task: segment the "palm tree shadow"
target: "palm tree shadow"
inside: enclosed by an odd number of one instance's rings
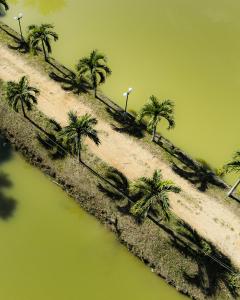
[[[38,132],[36,136],[38,141],[44,149],[45,148],[49,153],[49,157],[54,160],[63,159],[68,155],[67,151],[64,147],[63,145],[63,141],[58,135],[58,134],[62,129],[61,125],[59,123],[52,119],[51,120],[50,118],[49,123],[48,135],[39,133]]]
[[[192,184],[197,185],[197,187],[200,191],[204,192],[209,188],[209,184],[216,185],[214,186],[222,187],[222,184],[214,179],[214,174],[212,170],[208,167],[204,166],[206,165],[201,164],[200,163],[198,167],[191,168],[185,165],[182,165],[181,167],[174,163],[172,163],[172,168],[175,173],[192,183]]]
[[[235,271],[231,263],[230,259],[217,250],[214,246],[202,239],[200,235],[187,224],[182,221],[179,222],[180,230],[179,232],[185,240],[177,239],[171,236],[171,245],[173,246],[186,257],[190,258],[194,261],[196,261],[197,266],[197,270],[194,272],[188,272],[184,271],[183,274],[184,278],[191,284],[201,289],[206,296],[211,297],[217,295],[217,293],[224,285],[227,289],[233,298],[237,298],[239,294],[238,291],[238,287],[235,283],[236,277],[231,270]]]
[[[19,39],[15,37],[15,39],[14,37],[15,45],[13,45],[9,44],[8,47],[13,50],[16,50],[24,54],[28,53],[30,52],[30,48],[28,43],[27,42],[22,40],[23,39]]]
[[[13,185],[12,184],[6,174],[0,173],[0,218],[6,220],[10,218],[13,214],[16,208],[17,203],[15,199],[8,197],[4,194],[3,189],[8,188],[9,188]]]
[[[138,124],[132,116],[128,114],[126,114],[122,111],[117,111],[107,107],[106,109],[110,116],[121,125],[119,126],[115,126],[117,125],[112,124],[112,128],[116,131],[121,133],[125,133],[132,136],[139,138],[143,138],[144,136],[144,131],[146,128],[142,125]]]
[[[1,136],[0,137],[0,164],[6,161],[11,159],[13,154],[11,145]]]
[[[112,200],[116,202],[117,206],[120,211],[125,213],[129,213],[130,207],[130,201],[129,203],[128,199],[130,196],[130,184],[127,178],[123,173],[116,169],[112,167],[109,167],[105,174],[104,178],[106,179],[105,183],[104,184],[100,183],[98,185],[99,190]]]
[[[60,76],[55,73],[56,72],[52,72],[49,74],[50,78],[57,82],[61,83],[61,87],[65,90],[67,91],[71,91],[76,94],[87,93],[89,92],[90,88],[91,88],[89,83],[85,80],[83,78],[79,80],[77,79],[77,75],[73,72],[72,72],[68,75],[67,75],[58,68],[55,65],[54,67],[56,68],[61,72],[63,76]]]

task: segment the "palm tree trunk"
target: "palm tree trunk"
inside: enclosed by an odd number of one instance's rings
[[[23,100],[21,100],[21,104],[23,115],[26,119],[26,115],[24,105]]]
[[[152,141],[156,140],[155,139],[156,133],[156,126],[153,127],[152,137]]]
[[[48,60],[48,59],[45,47],[43,40],[42,41],[42,46],[44,54],[44,56],[46,63]]]
[[[81,156],[81,139],[79,135],[78,138],[78,157],[79,163],[82,161]]]

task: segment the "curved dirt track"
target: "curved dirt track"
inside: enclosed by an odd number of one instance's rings
[[[155,157],[139,143],[125,135],[114,131],[109,124],[103,121],[99,120],[97,128],[100,133],[101,144],[99,148],[90,142],[88,143],[89,149],[97,156],[122,172],[130,179],[135,179],[141,176],[151,176],[155,169],[161,169],[164,178],[173,180],[182,189],[182,193],[177,195],[171,193],[170,200],[172,209],[177,215],[188,223],[202,235],[216,245],[226,255],[231,257],[232,261],[236,266],[240,267],[240,220],[231,207],[219,203],[218,199],[211,197],[208,195],[200,192],[190,184],[172,171],[171,167],[161,160],[161,157]],[[55,119],[63,125],[67,123],[67,114],[70,110],[75,111],[80,115],[86,112],[90,113],[94,115],[90,107],[82,103],[73,95],[62,90],[59,84],[51,80],[47,75],[42,73],[31,65],[25,58],[0,44],[0,78],[6,81],[11,80],[17,80],[24,75],[28,76],[32,84],[40,89],[41,93],[38,100],[38,108],[47,116]]]

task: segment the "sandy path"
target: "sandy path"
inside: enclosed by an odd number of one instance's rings
[[[96,147],[92,142],[88,144],[91,151],[103,160],[121,171],[130,179],[135,179],[141,176],[150,176],[156,168],[161,169],[164,177],[173,180],[176,184],[182,188],[182,193],[177,195],[172,194],[170,198],[172,209],[178,216],[187,222],[199,232],[203,236],[208,239],[220,248],[224,254],[232,258],[233,263],[240,267],[240,219],[225,205],[220,204],[218,200],[198,191],[186,181],[174,173],[171,168],[158,157],[154,157],[151,153],[142,147],[138,142],[131,139],[126,135],[118,133],[111,128],[110,124],[99,120],[97,128],[99,130],[102,143],[100,147]],[[67,123],[67,113],[71,110],[75,111],[81,115],[87,112],[94,114],[89,107],[80,102],[71,94],[67,93],[61,89],[60,85],[50,79],[50,78],[34,68],[22,57],[13,52],[4,46],[0,45],[0,77],[4,80],[18,80],[21,76],[26,75],[30,78],[31,84],[37,87],[42,91],[38,101],[38,108],[45,114],[50,117],[55,119],[63,125]]]

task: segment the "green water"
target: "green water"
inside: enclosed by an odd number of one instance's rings
[[[39,171],[24,162],[20,156],[15,154],[8,160],[1,164],[1,152],[0,155],[0,172],[9,176],[12,186],[4,189],[5,196],[13,197],[17,204],[12,216],[5,220],[0,219],[0,234],[1,238],[0,261],[1,270],[0,275],[1,299],[8,300],[77,300],[81,299],[92,300],[131,300],[135,299],[144,300],[186,299],[155,275],[136,258],[127,251],[125,247],[121,246],[114,236],[93,218],[80,209],[78,205]]]
[[[184,0],[121,0],[94,0],[90,1],[76,0],[11,0],[12,8],[5,19],[7,23],[17,29],[17,25],[12,17],[21,10],[25,15],[23,23],[24,27],[32,23],[49,22],[54,24],[61,38],[54,47],[54,56],[71,68],[81,56],[87,55],[93,48],[98,48],[107,54],[113,74],[104,87],[104,91],[120,104],[124,106],[124,99],[122,93],[130,86],[135,89],[130,99],[130,109],[138,110],[150,95],[154,94],[161,98],[170,98],[176,101],[176,129],[166,134],[175,143],[197,158],[205,159],[215,167],[219,167],[229,160],[233,153],[240,146],[236,135],[240,130],[239,114],[240,104],[240,21],[239,15],[240,5],[239,0],[204,0],[200,1]]]

